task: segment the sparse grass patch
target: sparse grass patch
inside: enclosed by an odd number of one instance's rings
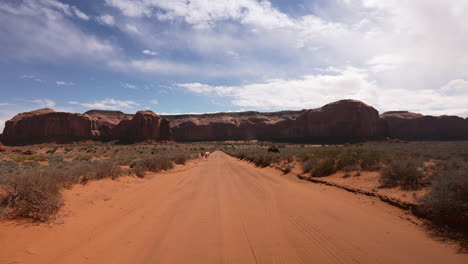
[[[465,228],[468,224],[468,168],[453,170],[444,170],[440,171],[433,177],[429,191],[422,200],[423,203],[430,208],[431,213],[434,222],[444,224],[451,224],[457,226],[465,225]]]
[[[419,171],[417,166],[414,161],[393,161],[381,170],[381,176],[379,180],[382,188],[390,188],[400,186],[404,190],[416,190],[422,187],[423,172]]]
[[[33,161],[38,162],[47,161],[48,159],[46,157],[38,155],[20,155],[12,158],[14,161],[19,163],[20,162],[29,161]]]

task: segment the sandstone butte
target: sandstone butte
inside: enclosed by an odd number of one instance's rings
[[[160,141],[172,140],[179,141],[255,140],[271,140],[297,142],[330,143],[338,143],[395,138],[406,140],[468,140],[468,119],[455,116],[426,116],[405,111],[396,111],[386,112],[380,115],[376,109],[362,102],[354,100],[342,100],[325,105],[321,108],[296,111],[266,112],[232,112],[228,113],[173,115],[158,115],[151,111],[140,111],[133,115],[115,111],[93,110],[81,114],[75,113],[56,112],[51,109],[43,109],[19,114],[7,121],[1,139],[4,145],[24,145],[48,142],[65,143],[87,140],[105,141],[118,140],[125,142],[132,142],[149,140]]]

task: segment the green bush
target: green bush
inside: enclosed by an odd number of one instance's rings
[[[412,161],[393,161],[381,170],[380,180],[381,187],[388,188],[400,186],[405,190],[416,190],[423,186],[422,185],[423,173],[419,171],[417,165]]]

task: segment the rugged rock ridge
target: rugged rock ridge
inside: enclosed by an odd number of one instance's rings
[[[1,140],[6,145],[24,145],[48,142],[65,143],[86,140],[111,140],[118,139],[128,141],[157,140],[169,140],[171,136],[169,124],[168,120],[164,119],[150,111],[142,111],[133,116],[119,112],[109,111],[90,111],[84,114],[57,112],[51,109],[41,109],[35,111],[18,114],[13,118],[5,123],[5,127]]]
[[[425,116],[420,114],[403,111],[394,111],[390,112],[386,112],[380,115],[379,130],[383,135],[387,137],[411,140],[459,140],[468,139],[468,120],[457,116]]]
[[[166,115],[160,116],[150,111],[141,111],[133,115],[117,111],[92,110],[83,114],[63,113],[48,109],[43,109],[19,114],[7,122],[1,140],[5,145],[21,145],[48,142],[62,143],[83,140],[119,140],[127,142],[151,140],[201,141],[230,140],[274,140],[337,143],[374,139],[396,138],[411,140],[468,140],[468,119],[452,116],[426,116],[405,111],[392,111],[379,115],[376,109],[362,102],[353,100],[341,100],[316,109],[265,113],[256,112],[222,113],[194,115]]]
[[[6,122],[2,138],[3,143],[7,145],[24,145],[37,143],[54,141],[58,143],[62,143],[93,138],[95,125],[95,122],[87,115],[57,112],[51,109],[40,109],[35,111],[19,114],[10,120]]]
[[[268,140],[301,141],[330,142],[343,142],[351,140],[360,140],[369,139],[376,136],[377,126],[379,117],[377,110],[359,101],[351,100],[343,100],[329,104],[317,109],[297,111],[286,111],[270,113],[249,112],[235,113],[223,113],[196,115],[181,115],[163,116],[171,121],[174,141],[227,140],[249,140],[253,139]]]
[[[127,119],[122,121],[116,126],[112,130],[111,134],[114,139],[117,139],[130,142],[148,140],[171,140],[171,135],[169,123],[168,119],[163,119],[158,115],[151,111],[140,111],[135,114],[131,120]]]

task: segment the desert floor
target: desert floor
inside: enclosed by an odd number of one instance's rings
[[[165,173],[150,174],[146,179],[126,177],[90,182],[87,186],[77,185],[64,192],[65,204],[57,219],[47,224],[36,224],[26,221],[0,221],[0,263],[239,263],[468,263],[468,255],[457,254],[455,246],[431,238],[419,221],[401,210],[369,197],[351,193],[335,188],[299,180],[291,176],[285,176],[273,168],[260,169],[220,152],[215,152],[206,160],[198,160]]]

